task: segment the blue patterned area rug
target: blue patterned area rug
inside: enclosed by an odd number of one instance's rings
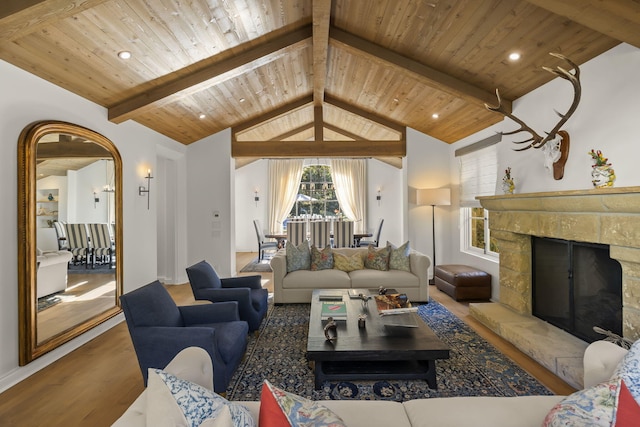
[[[234,375],[227,390],[227,398],[231,400],[259,400],[263,380],[267,379],[273,384],[290,392],[315,400],[339,399],[404,401],[419,398],[462,396],[499,396],[552,395],[553,393],[504,355],[436,301],[432,300],[427,304],[421,305],[417,313],[450,348],[450,359],[436,361],[438,390],[429,389],[424,380],[325,382],[320,390],[314,390],[314,375],[305,356],[310,304],[289,304],[271,307],[261,327],[259,337],[251,336],[245,358]]]

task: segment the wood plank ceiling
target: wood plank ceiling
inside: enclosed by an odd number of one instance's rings
[[[13,0],[0,4],[0,58],[107,108],[109,120],[118,124],[130,119],[186,145],[228,128],[232,129],[232,154],[237,160],[276,157],[376,157],[394,163],[405,154],[406,126],[450,144],[502,120],[501,115],[485,110],[484,102],[494,103],[494,89],[499,88],[508,108],[510,103],[553,78],[540,67],[564,65],[547,53],[560,52],[580,65],[623,41],[640,48],[640,4],[633,0],[457,0],[113,0]],[[511,63],[506,56],[516,50],[523,57]],[[117,57],[120,51],[131,51],[128,61]]]

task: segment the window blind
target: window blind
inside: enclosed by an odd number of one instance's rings
[[[460,165],[460,190],[461,196],[460,205],[463,207],[481,207],[480,203],[474,198],[478,196],[486,196],[495,195],[495,191],[497,178],[497,147],[495,144],[464,155],[459,157]]]

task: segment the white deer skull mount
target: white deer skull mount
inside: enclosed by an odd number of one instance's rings
[[[550,130],[544,138],[537,133],[523,121],[505,109],[502,104],[498,88],[496,94],[498,105],[494,107],[487,104],[484,105],[488,110],[500,113],[518,123],[520,127],[513,131],[503,133],[503,135],[510,135],[525,131],[531,133],[531,138],[521,141],[513,141],[517,144],[529,143],[524,148],[513,149],[516,151],[523,151],[533,147],[537,149],[542,148],[545,158],[544,162],[547,169],[553,172],[553,176],[555,180],[559,180],[563,178],[564,172],[564,167],[568,158],[569,146],[569,134],[565,131],[560,130],[577,108],[581,96],[580,71],[578,66],[563,55],[556,53],[549,53],[553,56],[562,59],[570,64],[574,70],[573,74],[559,66],[554,69],[544,67],[542,68],[570,82],[574,89],[574,98],[572,103],[567,112],[563,114],[556,111],[560,119],[551,131]]]

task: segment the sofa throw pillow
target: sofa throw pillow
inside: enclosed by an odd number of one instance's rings
[[[390,247],[389,264],[389,269],[394,270],[411,271],[410,266],[410,260],[409,256],[410,252],[409,240],[399,247],[398,247],[387,241],[387,246]]]
[[[197,384],[181,379],[162,370],[150,368],[148,372],[147,401],[146,421],[147,425],[160,426],[200,426],[205,420],[210,427],[218,417],[224,417],[223,406],[228,407],[233,427],[255,427],[256,425],[248,409],[239,404],[228,401],[214,392]]]
[[[342,419],[337,415],[324,406],[315,401],[310,400],[282,390],[274,386],[265,380],[263,384],[260,401],[259,424],[260,427],[281,427],[285,426],[298,427],[308,426],[321,427],[346,427]]]
[[[299,270],[309,270],[311,265],[311,260],[309,244],[305,241],[296,246],[292,244],[286,244],[286,252],[287,272],[291,272]]]
[[[355,253],[349,256],[334,252],[334,268],[345,272],[349,272],[364,269],[364,262],[361,255],[359,253]]]
[[[372,245],[369,245],[367,254],[365,259],[364,264],[367,269],[373,269],[385,271],[389,270],[389,260],[390,248],[388,247],[377,249]]]
[[[616,379],[573,393],[554,406],[546,416],[542,427],[590,426],[588,427],[611,427],[613,421],[615,409],[615,402],[618,391],[620,380]]]
[[[618,397],[617,410],[615,415],[614,424],[615,427],[630,427],[637,426],[640,419],[640,405],[633,397],[624,380],[622,380],[620,386]]]
[[[334,255],[330,245],[327,245],[321,252],[315,245],[311,245],[311,270],[314,271],[328,269],[333,269],[334,263]]]
[[[200,425],[200,427],[226,427],[233,426],[233,420],[228,405],[224,405],[219,413],[216,418],[209,418],[203,421]]]
[[[616,425],[615,421],[619,403],[623,382],[631,395],[636,402],[640,403],[640,339],[633,344],[616,369],[610,380],[584,390],[579,391],[565,398],[552,409],[545,419],[543,426],[548,427],[575,425],[601,426],[611,426]],[[623,404],[627,403],[623,395]]]
[[[635,341],[614,372],[612,378],[619,377],[623,379],[631,394],[634,397],[636,401],[640,402],[640,340]]]

